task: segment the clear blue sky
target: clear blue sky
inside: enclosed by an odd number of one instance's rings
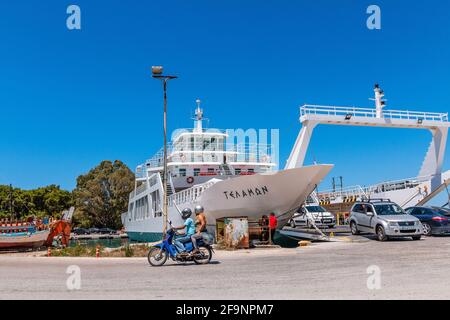
[[[120,159],[132,168],[150,156],[162,146],[161,123],[161,86],[150,78],[150,66],[160,64],[181,77],[169,87],[170,129],[192,126],[190,118],[197,97],[201,98],[212,128],[279,128],[281,137],[281,158],[284,163],[299,131],[298,106],[304,103],[369,106],[373,84],[378,81],[386,91],[390,108],[448,112],[450,108],[450,6],[448,1],[374,1],[214,0],[120,1],[76,0],[69,2],[58,0],[18,0],[0,3],[1,68],[0,77],[0,183],[26,188],[55,184],[71,190],[75,185],[75,178],[105,159]],[[312,142],[307,162],[335,163],[336,167],[322,188],[330,187],[330,177],[342,175],[346,185],[365,184],[417,175],[430,139],[430,133],[423,131],[328,127],[318,127]],[[366,28],[366,7],[376,3],[382,8],[382,31],[371,31]],[[82,12],[82,31],[69,31],[66,27],[66,7],[71,4],[80,5]],[[448,151],[444,168],[450,169]]]

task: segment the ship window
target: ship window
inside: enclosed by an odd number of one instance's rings
[[[186,175],[186,170],[184,167],[183,169],[179,169],[179,173],[181,177],[185,177]]]
[[[236,168],[235,171],[235,175],[240,175],[241,173],[241,169],[240,168]]]
[[[200,172],[200,168],[194,168],[194,176],[199,176]]]
[[[252,169],[248,169],[249,174],[250,173],[254,173],[255,171],[255,169],[251,168]]]
[[[214,173],[215,173],[215,169],[213,168],[208,168],[208,173],[211,173],[209,174]]]

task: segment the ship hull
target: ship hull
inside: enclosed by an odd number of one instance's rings
[[[25,248],[37,248],[43,246],[47,239],[49,235],[49,230],[40,231],[30,234],[25,233],[7,234],[0,234],[0,249]]]
[[[196,205],[202,205],[205,209],[209,231],[214,233],[217,219],[237,217],[246,217],[252,220],[258,219],[273,212],[278,218],[279,228],[283,227],[309,195],[334,166],[331,165],[317,165],[313,166],[284,170],[268,174],[258,174],[250,176],[243,176],[217,182],[205,190],[195,201],[178,204],[179,209],[189,208],[194,209]],[[127,218],[123,220],[127,234],[131,241],[152,242],[160,240],[164,222],[163,217],[152,217],[136,221]],[[183,221],[176,207],[170,203],[169,210],[169,218],[176,227],[182,225]]]

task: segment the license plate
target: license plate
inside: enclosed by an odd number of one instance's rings
[[[401,227],[400,230],[414,230],[417,228],[413,227]]]
[[[330,219],[326,219],[328,220],[324,220],[324,223],[330,223],[333,221]]]

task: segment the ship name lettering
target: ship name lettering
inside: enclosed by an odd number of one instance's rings
[[[239,191],[236,190],[232,191],[225,191],[223,192],[227,200],[231,199],[246,198],[248,197],[263,196],[269,193],[269,190],[267,186],[263,186],[263,187],[250,188],[250,189]]]

